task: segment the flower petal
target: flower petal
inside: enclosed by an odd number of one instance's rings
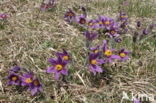
[[[129,59],[128,55],[127,57],[126,55],[123,59],[122,57],[122,60],[126,60]]]
[[[57,71],[55,74],[55,79],[58,80],[60,75],[59,71],[58,73]]]
[[[54,67],[48,67],[47,69],[47,73],[55,73],[56,71]]]
[[[120,56],[116,55],[112,55],[111,58],[114,59],[120,59]]]
[[[65,75],[68,75],[68,70],[64,68],[65,69],[61,70],[61,73]]]
[[[90,72],[92,72],[95,76],[96,74],[95,67],[91,65],[89,66]]]
[[[104,51],[107,50],[107,41],[105,40],[103,40],[103,49]]]
[[[107,61],[107,62],[112,63],[112,61],[113,63],[112,58],[108,58]]]
[[[29,85],[27,83],[23,82],[22,81],[21,85],[24,86]]]
[[[51,58],[48,59],[48,60],[52,65],[56,65],[57,63],[55,59]]]
[[[31,88],[31,93],[33,97],[38,91],[38,88],[36,87],[32,89]]]
[[[102,64],[106,62],[102,59],[97,59],[97,63],[100,64]]]
[[[101,67],[96,65],[96,69],[94,69],[98,72],[103,72],[102,68]]]

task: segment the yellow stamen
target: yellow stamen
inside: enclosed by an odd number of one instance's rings
[[[92,26],[95,24],[91,22],[87,25]]]
[[[111,32],[111,34],[115,34],[116,33],[113,29]]]
[[[101,20],[99,23],[99,24],[103,24]]]
[[[24,81],[27,83],[32,83],[32,79],[30,78],[28,78]]]
[[[98,50],[94,50],[94,53],[98,53],[100,51]]]
[[[122,15],[121,18],[127,18],[127,16],[126,15]]]
[[[105,21],[105,25],[109,25],[110,23],[110,21]]]
[[[119,53],[120,57],[125,57],[127,55],[124,53],[120,53],[120,55]]]
[[[39,85],[39,83],[36,79],[36,81],[34,81],[34,85],[37,86]]]
[[[97,64],[97,62],[94,58],[94,60],[91,60],[91,64],[95,64],[93,65]]]
[[[109,56],[111,56],[112,55],[112,51],[110,50],[106,50],[104,53],[104,55]]]
[[[18,78],[15,76],[13,76],[12,79],[14,81],[16,81]]]
[[[80,19],[80,23],[83,24],[87,23],[86,22],[86,20],[84,19]]]
[[[69,57],[67,56],[63,56],[63,60],[69,60]]]
[[[71,13],[66,14],[69,16],[74,16],[74,14],[70,12]]]
[[[63,66],[59,64],[55,66],[55,69],[58,70],[58,71],[63,69]]]

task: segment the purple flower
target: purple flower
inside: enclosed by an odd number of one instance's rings
[[[65,61],[69,62],[70,58],[70,56],[68,52],[64,49],[63,48],[63,53],[59,53],[59,52],[55,54],[58,56],[59,56]]]
[[[151,24],[149,25],[145,28],[143,29],[142,33],[143,35],[147,35],[152,32],[152,31],[156,25],[156,24]]]
[[[34,79],[30,85],[29,86],[28,90],[30,90],[32,95],[33,95],[33,96],[42,91],[42,86],[39,80],[38,79]]]
[[[75,21],[76,17],[76,14],[70,9],[65,13],[64,17],[65,21],[70,22],[71,22]]]
[[[126,13],[122,12],[120,12],[119,19],[121,21],[127,21],[128,19],[128,17]]]
[[[60,74],[67,75],[68,75],[68,71],[65,67],[67,63],[68,62],[65,62],[60,56],[56,59],[52,59],[51,57],[48,61],[54,66],[47,68],[47,73],[55,73],[55,79],[58,80],[60,75]]]
[[[104,28],[103,21],[102,17],[103,19],[104,17],[103,16],[99,16],[99,19],[97,21],[98,23],[98,27],[99,29]]]
[[[152,23],[154,24],[150,24],[149,27],[149,29],[152,30],[155,26],[156,28],[156,24]]]
[[[149,34],[148,29],[146,28],[144,29],[143,29],[142,33],[145,35]]]
[[[111,26],[113,25],[115,21],[111,18],[106,17],[102,16],[99,16],[99,27],[102,27],[103,29],[103,26],[106,30],[110,30]]]
[[[107,43],[107,41],[105,39],[103,42],[103,54],[106,59],[106,62],[110,62],[111,63],[113,59],[119,59],[121,58],[117,55],[115,55],[114,56],[113,51],[116,51],[113,49],[109,49]]]
[[[17,74],[18,70],[19,72],[21,68],[19,66],[15,66],[9,70],[11,71],[9,72],[16,72]]]
[[[22,84],[20,85],[25,86],[30,86],[33,81],[34,76],[32,72],[28,72],[30,73],[23,74],[22,78],[21,76]]]
[[[98,46],[90,48],[91,51],[95,54],[99,53],[100,46],[98,44]]]
[[[98,21],[93,19],[91,20],[89,20],[88,23],[88,27],[94,29],[98,28],[99,26],[98,25]]]
[[[91,41],[95,39],[98,37],[98,34],[92,31],[90,32],[91,31],[86,31],[85,30],[84,35],[89,41]]]
[[[113,37],[118,37],[119,36],[118,32],[119,30],[117,29],[119,29],[117,25],[118,24],[114,24],[110,29],[108,33],[110,34],[108,35],[112,38]]]
[[[15,73],[10,73],[8,77],[6,78],[9,80],[7,84],[10,85],[20,85],[21,81],[21,79],[19,75]]]
[[[141,22],[139,21],[137,21],[137,27],[141,27]]]
[[[98,59],[99,55],[100,54],[96,54],[92,53],[89,55],[89,68],[91,72],[92,72],[95,76],[98,71],[99,73],[103,72],[103,70],[99,65],[103,64],[105,62],[101,59]]]
[[[127,32],[128,30],[128,22],[126,21],[122,22],[120,25],[121,31],[119,32]]]
[[[120,59],[119,60],[123,61],[128,59],[129,58],[128,55],[130,52],[125,50],[126,49],[121,49],[119,52]]]
[[[77,23],[81,25],[85,25],[87,23],[86,16],[85,15],[82,15],[78,16],[76,20],[77,20]]]
[[[118,44],[119,43],[123,40],[120,38],[115,38],[115,40]]]
[[[119,35],[116,29],[111,29],[109,32],[109,36],[112,38],[113,37],[118,37]]]
[[[8,18],[10,16],[7,14],[3,13],[1,14],[0,15],[0,20],[3,20]]]

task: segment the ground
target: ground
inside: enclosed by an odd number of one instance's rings
[[[119,9],[120,3],[124,0],[58,0],[56,6],[52,10],[48,11],[44,11],[40,12],[40,7],[42,0],[2,0],[0,3],[0,13],[6,13],[11,14],[7,21],[1,22],[0,26],[0,100],[10,101],[12,103],[120,103],[124,92],[128,93],[130,97],[131,93],[141,93],[152,94],[156,95],[156,39],[154,35],[156,34],[156,30],[153,30],[149,37],[135,46],[138,48],[135,50],[136,56],[130,55],[130,59],[125,62],[120,62],[112,64],[106,65],[106,69],[110,72],[100,74],[95,76],[88,71],[88,69],[84,65],[85,60],[84,37],[80,31],[75,27],[65,22],[63,17],[65,12],[69,8],[78,8],[79,6],[83,6],[87,8],[88,13],[89,17],[95,17],[98,15],[103,15],[111,17],[115,17],[119,13]],[[44,90],[42,94],[37,96],[32,96],[28,91],[24,91],[14,86],[9,86],[6,84],[7,80],[6,77],[10,68],[14,66],[14,65],[18,65],[22,67],[30,70],[34,72],[40,79],[43,84]],[[133,28],[137,20],[140,20],[145,27],[151,23],[156,21],[156,0],[129,0],[129,5],[124,7],[127,12],[129,16],[129,26]],[[46,68],[51,65],[47,61],[49,57],[54,57],[55,52],[63,50],[61,49],[64,48],[70,52],[72,56],[73,63],[68,66],[69,72],[70,70],[70,75],[66,77],[67,82],[61,81],[56,81],[53,76],[53,75],[45,73]],[[133,44],[132,43],[132,32],[128,32],[125,36],[123,42],[116,45],[117,48],[124,47],[128,50],[132,51]],[[99,40],[95,40],[95,43],[103,43],[100,41],[104,38],[100,38]],[[132,103],[132,101],[128,100],[123,100],[123,103]],[[151,102],[143,102],[146,103],[155,103],[156,101]]]

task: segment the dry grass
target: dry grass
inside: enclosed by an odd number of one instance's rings
[[[66,23],[63,19],[63,15],[67,8],[72,7],[77,7],[80,5],[86,6],[88,8],[90,17],[94,17],[98,14],[113,16],[117,14],[119,2],[115,2],[114,0],[107,1],[89,0],[58,0],[56,8],[54,10],[45,12],[39,12],[39,7],[42,0],[8,0],[4,1],[0,1],[0,12],[7,12],[12,16],[5,22],[0,30],[0,100],[3,99],[12,103],[80,103],[120,103],[122,96],[122,92],[124,91],[129,93],[132,92],[136,93],[141,92],[147,93],[156,94],[156,63],[155,65],[156,57],[156,45],[155,38],[151,38],[146,40],[145,42],[138,46],[138,57],[131,57],[127,62],[108,65],[106,67],[109,72],[94,77],[88,72],[86,67],[83,66],[85,59],[84,38],[82,34],[74,27]],[[8,69],[15,65],[18,65],[25,68],[29,69],[35,72],[41,79],[44,86],[44,90],[43,94],[36,97],[32,97],[27,91],[16,91],[16,87],[9,87],[5,84],[7,80],[3,77],[6,77]],[[66,49],[72,54],[74,65],[69,65],[70,75],[66,78],[68,83],[60,82],[62,81],[56,82],[49,73],[48,75],[43,71],[48,67],[47,59],[50,57],[54,57],[54,53],[57,51],[61,51],[62,47]],[[131,15],[130,24],[132,27],[134,22],[138,19],[142,19],[148,22],[154,21],[156,15],[152,12],[150,13],[151,17],[141,18],[135,16],[136,12],[130,11],[133,15]],[[123,44],[118,44],[117,47],[121,47],[123,46],[132,51],[132,46],[131,41],[129,35],[128,35]],[[122,103],[129,103],[129,101],[125,101]],[[149,5],[150,3],[153,1],[149,1]],[[98,39],[96,42],[100,42]],[[156,33],[154,30],[153,33]],[[114,6],[110,5],[114,4]]]

